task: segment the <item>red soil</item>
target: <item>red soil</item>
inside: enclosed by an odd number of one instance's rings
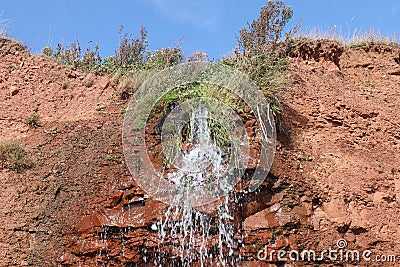
[[[346,48],[332,42],[304,42],[296,46],[296,51],[290,59],[292,85],[283,96],[282,128],[278,138],[277,150],[271,173],[264,183],[261,194],[244,196],[237,215],[238,226],[246,236],[244,247],[237,251],[245,258],[244,266],[263,266],[264,262],[250,262],[257,259],[257,253],[274,234],[277,238],[275,248],[321,250],[336,247],[336,241],[344,237],[350,249],[372,250],[372,256],[396,254],[400,262],[400,235],[398,230],[400,218],[400,111],[400,49],[392,46],[380,45]],[[51,60],[37,55],[31,55],[18,43],[0,39],[0,143],[17,140],[24,144],[35,163],[34,167],[21,173],[6,169],[0,170],[0,216],[2,220],[0,236],[0,266],[53,266],[58,264],[82,266],[91,266],[95,263],[143,263],[143,248],[157,252],[157,235],[150,227],[166,207],[153,200],[146,200],[142,206],[140,198],[145,195],[135,184],[124,162],[121,144],[123,112],[129,101],[121,99],[116,83],[110,77],[85,74],[58,65]],[[43,126],[36,128],[28,127],[24,122],[33,112],[38,115]],[[334,266],[335,262],[323,262],[315,265],[298,262],[292,266]],[[111,217],[116,214],[127,220],[111,223]],[[105,227],[111,229],[109,238],[101,236]],[[388,263],[375,263],[368,266],[393,266]],[[128,226],[130,230],[124,234],[118,230]],[[144,214],[140,219],[129,220],[140,213]],[[364,266],[368,263],[360,262],[349,266]],[[212,214],[212,209],[205,207],[203,211]],[[112,154],[121,155],[111,159],[106,156]]]

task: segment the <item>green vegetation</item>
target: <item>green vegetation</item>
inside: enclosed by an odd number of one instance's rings
[[[107,108],[105,107],[107,106],[102,105],[97,107],[96,106],[96,111],[101,111]]]
[[[151,112],[153,118],[155,114],[161,114],[161,122],[173,108],[189,100],[196,98],[205,98],[214,99],[220,101],[215,103],[207,101],[210,106],[209,113],[213,110],[219,110],[219,117],[220,121],[216,121],[211,119],[208,120],[208,124],[211,132],[211,138],[215,141],[218,146],[222,148],[230,146],[234,140],[230,140],[230,134],[225,126],[233,124],[229,115],[223,113],[227,111],[221,109],[218,103],[222,103],[236,111],[245,109],[247,106],[241,98],[227,89],[216,85],[205,83],[199,83],[197,82],[192,84],[188,84],[176,88],[170,91],[161,98],[156,104]],[[187,125],[187,129],[183,129],[183,134],[189,139],[191,138],[188,127]],[[177,143],[176,146],[181,146],[183,143]],[[159,130],[156,126],[156,132],[160,132],[161,128]],[[187,140],[182,140],[183,142]]]
[[[35,127],[36,128],[41,126],[41,121],[40,123],[39,116],[35,113],[31,114],[25,121],[25,125],[26,124],[31,127]]]
[[[320,33],[316,30],[305,33],[299,32],[299,24],[285,34],[285,30],[289,21],[293,16],[293,9],[279,0],[268,0],[261,9],[258,18],[247,24],[236,36],[237,45],[232,54],[225,58],[221,59],[222,63],[237,69],[247,74],[251,79],[262,91],[264,95],[271,104],[272,110],[275,114],[281,113],[282,108],[280,102],[281,94],[288,85],[287,75],[289,71],[287,57],[293,50],[296,39],[332,39],[342,41],[351,46],[358,46],[366,44],[384,42],[396,42],[395,35],[391,40],[373,31],[363,34],[354,32],[345,36],[335,28],[333,32]],[[106,73],[112,75],[111,83],[117,84],[122,99],[128,99],[142,84],[148,78],[163,69],[184,62],[191,62],[201,60],[207,60],[207,55],[199,51],[187,57],[178,44],[171,48],[162,48],[154,51],[148,50],[148,33],[145,27],[140,27],[137,37],[125,32],[122,25],[119,30],[119,44],[113,56],[102,58],[99,53],[99,46],[88,43],[84,49],[77,40],[67,46],[59,43],[55,49],[48,46],[43,49],[42,53],[59,63],[84,72]],[[161,99],[151,114],[150,118],[159,113],[166,113],[170,107],[178,103],[197,97],[206,97],[215,98],[223,102],[237,111],[243,110],[245,106],[237,96],[228,93],[223,88],[202,84],[193,84],[174,89]],[[223,140],[225,133],[215,123],[210,121],[210,127],[214,130],[213,134],[219,144],[226,144],[230,140]],[[83,82],[88,87],[93,86],[90,77]],[[137,118],[142,125],[149,118]],[[35,127],[41,126],[33,121],[28,124]],[[148,108],[145,100],[140,108]],[[66,89],[69,84],[63,84],[62,88]],[[96,110],[103,110],[101,106]],[[370,88],[375,85],[369,84]]]
[[[286,57],[290,51],[291,47],[290,35],[292,35],[291,31],[282,42],[281,38],[283,37],[284,29],[287,23],[293,17],[293,12],[290,6],[286,6],[282,1],[268,1],[266,6],[262,7],[259,17],[241,30],[237,39],[237,47],[231,57],[225,60],[225,63],[237,68],[247,74],[253,81],[263,92],[266,97],[275,108],[276,111],[280,110],[279,97],[280,92],[286,87],[288,68]]]
[[[89,43],[83,51],[81,44],[77,40],[66,46],[60,42],[55,50],[48,45],[42,50],[42,54],[50,58],[54,59],[57,63],[68,66],[74,69],[86,72],[105,73],[112,74],[120,72],[129,76],[130,72],[136,73],[143,70],[156,69],[160,70],[166,67],[183,62],[184,58],[184,54],[181,48],[176,47],[172,48],[164,48],[153,51],[147,49],[148,42],[147,38],[147,30],[143,27],[140,28],[140,37],[136,38],[128,34],[123,32],[124,27],[122,25],[119,30],[120,38],[120,42],[118,47],[115,52],[114,56],[102,59],[99,53],[99,46],[95,45],[93,50]]]
[[[259,17],[241,30],[237,39],[237,46],[233,53],[227,58],[222,59],[222,63],[246,73],[261,90],[272,105],[273,112],[279,113],[281,109],[279,98],[281,93],[287,86],[288,63],[286,58],[291,49],[290,34],[282,41],[285,26],[294,13],[289,6],[284,5],[282,1],[268,1],[266,6],[262,8]],[[185,61],[181,48],[165,49],[145,53],[147,44],[145,28],[140,29],[140,38],[132,38],[126,34],[121,36],[121,43],[115,57],[118,71],[113,75],[118,79],[120,90],[128,95],[135,91],[149,76],[164,68]],[[194,83],[181,86],[170,91],[159,100],[151,111],[149,118],[145,118],[139,113],[135,118],[138,127],[146,126],[146,121],[153,118],[158,114],[157,118],[162,123],[172,109],[184,102],[199,97],[216,99],[239,113],[250,109],[241,98],[226,89],[215,85],[204,83]],[[211,133],[211,137],[219,147],[229,150],[233,148],[236,141],[231,138],[232,134],[225,125],[231,125],[233,121],[221,121],[207,120]],[[167,149],[175,150],[180,149],[183,143],[190,142],[191,137],[188,129],[182,129],[181,139],[175,143],[171,143]],[[204,53],[198,52],[186,59],[190,62],[208,59]],[[143,100],[137,108],[139,110],[149,110],[151,101],[149,95],[149,101]],[[162,124],[156,126],[156,133],[160,133]],[[227,120],[232,119],[228,116],[220,116]]]
[[[109,162],[110,161],[114,159],[122,157],[121,156],[121,154],[110,154],[109,155],[108,154],[106,158]]]
[[[33,166],[33,162],[30,159],[23,145],[16,141],[13,141],[0,145],[0,170],[5,168],[13,170],[20,172]]]
[[[172,48],[163,48],[153,51],[148,50],[147,30],[141,26],[138,38],[124,32],[124,28],[122,25],[119,30],[120,40],[119,45],[113,56],[102,59],[99,53],[99,46],[95,45],[93,50],[89,43],[84,50],[77,40],[67,46],[59,43],[54,51],[49,45],[43,49],[42,53],[59,63],[81,71],[112,74],[116,75],[120,92],[127,98],[150,76],[167,67],[181,63],[185,61],[191,62],[199,60],[207,60],[207,55],[202,52],[198,51],[186,58],[184,53],[180,47],[176,46]],[[278,108],[274,109],[279,111],[279,93],[286,85],[288,66],[285,58],[290,48],[290,38],[281,41],[287,22],[291,19],[293,12],[290,6],[284,5],[282,1],[268,1],[266,5],[261,9],[259,17],[246,27],[241,30],[237,39],[237,46],[233,54],[221,61],[244,72],[263,90],[266,97]],[[89,81],[86,86],[90,87]]]

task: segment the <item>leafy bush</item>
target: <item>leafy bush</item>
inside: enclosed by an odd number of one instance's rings
[[[162,48],[153,52],[147,50],[148,40],[146,39],[147,35],[147,30],[143,27],[140,28],[140,37],[136,38],[129,34],[123,32],[124,27],[122,25],[119,30],[120,39],[120,43],[113,56],[102,59],[99,53],[99,45],[95,46],[93,51],[88,44],[83,54],[81,44],[76,40],[67,46],[59,43],[55,51],[50,46],[46,46],[42,51],[43,55],[54,59],[58,64],[65,65],[78,70],[86,72],[105,73],[112,74],[118,72],[125,74],[132,72],[153,69],[162,69],[182,62],[186,59],[184,53],[180,47],[168,48]]]
[[[276,47],[279,40],[282,36],[285,27],[287,23],[293,16],[293,12],[290,6],[285,6],[282,1],[275,1],[269,0],[266,6],[262,7],[260,13],[259,17],[246,27],[241,30],[238,38],[237,36],[238,47],[236,51],[237,52],[244,55],[259,54],[263,52],[271,52],[272,49]]]
[[[139,68],[141,64],[145,59],[148,42],[146,38],[147,36],[147,30],[142,26],[140,29],[140,38],[134,38],[126,33],[122,34],[123,28],[125,27],[121,26],[119,31],[120,37],[120,43],[118,48],[115,52],[114,61],[115,59],[115,65],[119,67],[126,68],[134,66]]]
[[[8,168],[20,172],[24,170],[33,166],[33,162],[29,158],[25,149],[19,142],[13,141],[15,142],[11,142],[4,144],[0,145],[0,169]]]
[[[276,105],[279,105],[278,96],[279,92],[284,88],[288,69],[288,65],[286,61],[287,43],[281,41],[286,24],[292,18],[293,12],[290,6],[286,6],[282,1],[275,1],[269,0],[266,6],[262,7],[259,17],[241,30],[237,39],[237,46],[232,57],[225,60],[225,64],[232,65],[238,68],[249,75],[256,85],[260,87],[269,101]]]
[[[88,45],[86,48],[86,50],[83,56],[82,60],[78,61],[79,66],[76,67],[78,68],[85,71],[89,71],[91,70],[96,71],[101,63],[102,65],[102,60],[99,53],[99,47],[100,46],[96,45],[94,50],[92,51]]]
[[[68,46],[64,48],[64,44],[58,43],[56,53],[55,51],[54,57],[59,64],[62,64],[71,66],[75,66],[76,62],[80,60],[81,54],[81,48],[79,42],[76,40]]]
[[[100,46],[96,45],[93,51],[88,44],[82,56],[82,49],[79,41],[76,40],[68,46],[64,46],[63,44],[59,43],[55,52],[53,50],[51,47],[47,46],[42,50],[42,54],[48,57],[52,58],[59,64],[64,65],[83,71],[99,71],[102,64],[102,60],[99,53],[99,47]]]

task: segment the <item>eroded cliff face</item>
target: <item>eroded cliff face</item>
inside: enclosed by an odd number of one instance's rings
[[[372,256],[398,254],[400,250],[398,227],[400,196],[399,150],[400,146],[400,63],[400,49],[393,46],[379,45],[345,48],[334,42],[303,42],[298,44],[290,59],[292,86],[283,95],[283,110],[278,119],[279,134],[274,162],[270,174],[256,193],[232,195],[229,203],[235,231],[234,254],[239,256],[241,266],[282,266],[276,257],[259,260],[258,254],[268,243],[268,248],[286,251],[308,249],[319,251],[336,247],[338,239],[346,239],[348,249],[371,250]],[[169,207],[152,199],[136,185],[124,162],[121,139],[123,112],[129,101],[121,98],[116,82],[111,77],[80,73],[61,66],[45,58],[29,54],[18,43],[1,40],[0,85],[0,143],[16,139],[25,145],[35,166],[21,173],[6,169],[0,170],[0,180],[2,184],[0,212],[2,220],[0,266],[53,266],[58,264],[68,266],[153,266],[154,259],[162,253],[164,266],[180,265],[175,244],[160,247],[159,233],[154,226]],[[198,209],[216,226],[216,208],[219,202]],[[43,126],[31,129],[23,121],[33,113],[38,114]],[[210,237],[207,243],[209,251],[218,251],[218,235]],[[322,261],[314,266],[333,266],[336,262]],[[246,128],[250,133],[255,131],[255,123],[247,123]],[[304,266],[306,262],[291,262],[295,266]],[[354,262],[349,266],[366,264]]]

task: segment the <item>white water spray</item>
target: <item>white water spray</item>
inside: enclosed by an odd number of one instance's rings
[[[187,202],[183,202],[181,206],[170,206],[165,215],[158,223],[158,231],[160,239],[159,250],[162,251],[154,263],[159,266],[172,261],[178,266],[192,266],[194,262],[204,266],[233,266],[237,260],[234,255],[234,238],[233,217],[229,209],[228,196],[215,207],[216,211],[214,216],[209,215],[194,208]],[[189,196],[193,187],[200,186],[212,179],[218,179],[227,169],[221,150],[211,138],[211,132],[207,120],[208,112],[207,108],[198,106],[193,114],[190,126],[193,148],[182,156],[178,163],[180,167],[176,172],[168,174],[167,179],[185,188]]]

